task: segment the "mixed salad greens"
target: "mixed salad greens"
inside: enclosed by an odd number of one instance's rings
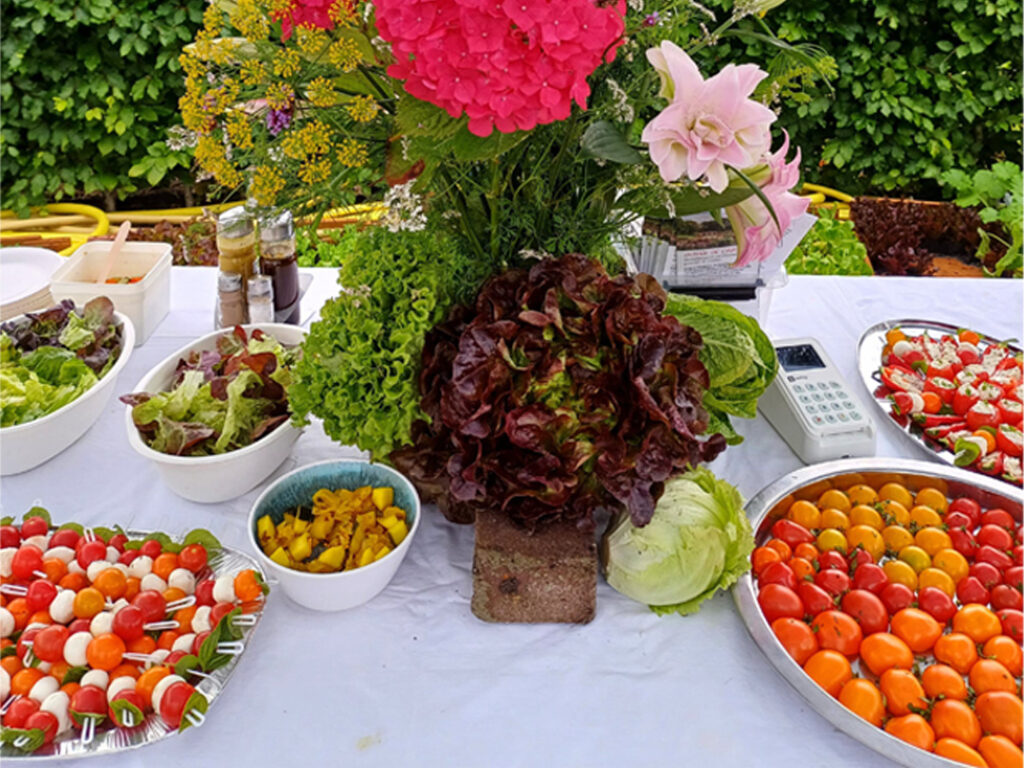
[[[197,456],[220,454],[248,446],[286,421],[290,415],[286,389],[291,383],[293,367],[301,357],[300,347],[286,347],[273,337],[256,329],[249,338],[242,327],[237,326],[217,339],[216,350],[194,351],[178,362],[170,389],[159,393],[140,392],[121,396],[121,401],[132,406],[132,418],[144,441],[155,450],[172,455]]]
[[[88,302],[79,313],[71,299],[47,310],[18,317],[0,326],[0,426],[7,427],[28,423],[50,414],[78,398],[96,384],[114,365],[122,351],[123,334],[121,325],[115,320],[113,304],[107,297],[98,297]]]

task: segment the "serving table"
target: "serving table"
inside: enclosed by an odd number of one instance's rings
[[[392,584],[369,604],[343,613],[322,614],[298,607],[278,592],[271,595],[266,614],[226,692],[217,701],[203,727],[157,745],[95,761],[107,768],[175,766],[503,766],[766,766],[803,765],[872,767],[890,765],[886,759],[828,725],[769,665],[747,633],[729,595],[719,594],[692,617],[658,616],[599,582],[596,619],[588,625],[499,625],[480,622],[469,611],[473,530],[446,522],[436,510],[427,507],[420,532]],[[125,406],[114,400],[91,430],[68,450],[32,471],[3,479],[0,490],[3,513],[19,517],[34,503],[47,507],[55,520],[180,532],[206,527],[228,545],[249,550],[245,525],[249,507],[266,484],[233,501],[208,506],[182,500],[162,485],[155,467],[132,451],[125,435]],[[864,401],[869,400],[856,374],[856,345],[862,330],[894,316],[943,320],[1005,338],[1022,335],[1022,281],[987,279],[794,277],[774,294],[765,330],[774,338],[814,335]],[[153,364],[211,328],[216,271],[209,268],[173,268],[171,312],[145,344],[136,348],[117,386],[126,394]],[[746,442],[728,449],[710,468],[750,497],[772,480],[803,465],[761,415],[755,420],[734,419]],[[306,463],[362,454],[333,444],[314,421],[274,477]],[[336,269],[311,269],[312,283],[301,304],[306,325],[335,290]],[[878,419],[877,455],[921,458],[894,428]]]

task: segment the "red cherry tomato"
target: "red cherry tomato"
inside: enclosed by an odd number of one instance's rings
[[[193,686],[185,682],[176,682],[169,686],[160,700],[160,715],[169,728],[178,728],[184,713],[187,703],[196,690]]]
[[[970,530],[973,526],[971,519],[963,512],[958,511],[956,512],[949,512],[945,517],[944,521],[949,529],[960,528],[964,528]]]
[[[813,617],[824,611],[831,609],[835,607],[834,600],[830,594],[812,582],[803,581],[798,585],[797,592],[805,608],[807,614]]]
[[[24,520],[21,527],[21,535],[24,540],[33,536],[48,534],[49,526],[44,518],[37,516],[32,516]]]
[[[197,634],[193,642],[191,653],[196,656],[198,656],[203,643],[207,639],[211,633],[210,631],[205,631]]]
[[[805,527],[793,521],[783,518],[775,522],[771,529],[772,536],[781,540],[788,544],[791,548],[795,548],[799,543],[813,543],[815,539],[814,535]]]
[[[207,563],[207,553],[205,547],[200,544],[193,544],[183,548],[178,557],[178,563],[181,567],[185,568],[193,573],[200,571]]]
[[[1013,546],[1013,536],[1005,527],[990,523],[982,525],[975,535],[975,538],[980,545],[986,546],[990,546],[999,550],[1010,550]]]
[[[851,569],[857,568],[863,565],[869,564],[873,564],[874,560],[869,552],[862,548],[855,548],[850,555],[849,560]]]
[[[12,525],[0,526],[0,548],[15,548],[21,545],[21,536],[19,530]]]
[[[78,563],[83,569],[87,569],[90,564],[94,561],[104,559],[106,555],[106,543],[98,539],[94,539],[83,543],[78,550],[76,557]]]
[[[231,612],[236,607],[231,603],[217,603],[212,608],[210,614],[210,620],[211,626],[216,626],[222,618]]]
[[[849,564],[846,558],[840,552],[833,550],[820,553],[818,559],[820,570],[838,570],[848,574],[849,568]]]
[[[815,576],[814,580],[817,585],[834,597],[839,597],[850,589],[850,579],[844,571],[831,569],[819,571]]]
[[[918,595],[918,607],[943,624],[948,623],[956,613],[957,608],[950,596],[937,587],[928,586],[921,589]]]
[[[35,571],[43,571],[43,552],[36,546],[29,544],[22,544],[14,554],[10,564],[11,574],[16,579],[27,581],[36,578]]]
[[[976,576],[971,575],[962,579],[956,586],[956,596],[962,605],[977,603],[984,605],[988,605],[990,598],[990,592],[985,587],[980,579]]]
[[[40,632],[40,628],[31,628],[23,631],[19,637],[16,646],[16,654],[18,658],[24,660],[28,651],[31,646],[30,643],[34,643],[35,636]]]
[[[216,603],[213,598],[214,580],[210,579],[205,579],[198,582],[194,594],[197,606],[212,606]]]
[[[49,544],[51,548],[62,546],[75,549],[81,537],[75,530],[68,528],[56,530],[51,537]]]
[[[90,632],[91,619],[80,618],[72,621],[68,626],[69,633],[74,634],[78,632]]]
[[[56,735],[59,724],[57,717],[49,711],[36,711],[26,719],[23,727],[26,729],[40,729],[43,733],[43,744],[48,744],[52,742]]]
[[[145,712],[146,708],[140,695],[136,691],[127,689],[121,691],[114,695],[111,701],[111,705],[108,709],[108,714],[112,721],[119,727],[129,727],[122,723],[119,715],[112,705],[118,701],[124,701],[136,707],[143,716]],[[137,727],[141,721],[133,721],[132,727]]]
[[[971,522],[971,527],[974,528],[980,523],[981,511],[980,505],[977,501],[964,497],[956,499],[950,503],[947,514],[955,512],[962,512],[967,515]]]
[[[1006,609],[996,612],[1002,626],[1002,633],[1011,637],[1018,643],[1024,642],[1024,612],[1012,609]]]
[[[1004,609],[1008,609],[1021,610],[1024,606],[1024,597],[1020,591],[1006,584],[996,585],[991,591],[990,600],[991,608],[997,612]]]
[[[951,528],[948,532],[954,549],[970,561],[973,558],[979,546],[972,532],[961,526],[956,528]]]
[[[997,407],[990,402],[979,400],[973,404],[966,414],[966,420],[968,429],[974,431],[984,427],[998,427],[1001,420],[1001,416]]]
[[[797,587],[798,581],[795,574],[790,566],[781,562],[771,564],[764,569],[758,577],[758,582],[760,586],[771,583],[781,584],[795,591]]]
[[[131,601],[131,605],[137,607],[141,612],[146,622],[162,621],[166,615],[166,602],[161,594],[155,590],[143,590]]]
[[[999,568],[992,564],[987,562],[976,562],[971,565],[969,569],[969,575],[978,578],[982,585],[989,590],[993,587],[1002,582],[1002,578]]]
[[[176,664],[180,659],[184,658],[187,654],[183,651],[173,651],[165,658],[163,663],[172,666]]]
[[[159,541],[152,539],[143,542],[140,548],[140,553],[154,559],[162,553],[162,546]]]
[[[858,566],[853,575],[852,584],[853,589],[858,590],[865,590],[874,594],[879,595],[888,583],[888,578],[881,566],[873,563],[868,563]]]
[[[1024,589],[1024,567],[1020,566],[1015,566],[1005,570],[1003,574],[1004,583],[1018,590]]]
[[[997,525],[1004,528],[1012,533],[1016,525],[1015,521],[1008,511],[1000,508],[993,508],[988,510],[981,515],[980,521],[983,526],[988,525]],[[947,518],[947,525],[949,524]]]
[[[986,545],[981,545],[975,554],[975,562],[990,563],[1001,571],[1016,565],[1012,557],[994,547]]]
[[[63,649],[70,632],[68,628],[59,624],[51,624],[38,632],[33,639],[33,654],[42,661],[55,662],[63,659]]]
[[[33,612],[46,610],[56,596],[58,591],[56,585],[44,579],[38,578],[30,584],[26,596],[26,601],[31,611]]]
[[[24,697],[17,699],[12,703],[3,717],[2,723],[4,727],[11,728],[23,728],[25,723],[30,716],[39,710],[41,703],[24,695]]]
[[[964,416],[979,402],[980,396],[977,388],[968,383],[960,386],[955,393],[952,404],[953,410],[957,415]]]
[[[72,694],[69,709],[73,724],[78,728],[82,727],[83,715],[97,715],[105,718],[107,710],[107,704],[105,691],[97,686],[93,685],[86,685],[81,687]]]
[[[788,653],[796,662],[802,666],[810,656],[819,650],[819,644],[812,630],[806,623],[799,619],[786,617],[778,619],[771,624],[773,632]]]
[[[860,626],[864,636],[879,632],[887,631],[889,624],[889,615],[884,605],[879,597],[871,592],[861,589],[853,589],[845,594],[842,599],[841,606],[843,611],[851,616]]]
[[[128,537],[123,534],[116,534],[109,539],[108,543],[107,541],[108,546],[115,548],[118,552],[122,553],[125,551],[124,544],[128,541]]]
[[[889,583],[882,591],[879,596],[882,602],[889,614],[893,614],[905,608],[912,606],[915,600],[915,594],[910,588],[903,584],[897,583]]]
[[[802,618],[804,614],[804,607],[797,593],[787,587],[777,584],[767,584],[759,591],[758,602],[768,622],[773,622],[777,619],[786,617],[797,618]]]
[[[114,614],[111,629],[127,643],[143,636],[144,632],[143,626],[146,622],[143,612],[137,605],[129,605]]]
[[[118,559],[118,562],[125,565],[130,565],[140,554],[139,550],[124,550]]]

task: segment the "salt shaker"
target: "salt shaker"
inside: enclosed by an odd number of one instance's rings
[[[215,316],[215,327],[220,328],[229,328],[247,323],[246,303],[242,288],[242,277],[239,273],[221,271],[218,276],[218,295]]]
[[[249,323],[273,323],[275,318],[273,299],[273,290],[272,279],[265,275],[255,275],[248,280],[248,299]]]

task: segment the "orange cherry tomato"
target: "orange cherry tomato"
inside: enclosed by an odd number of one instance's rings
[[[186,633],[191,631],[191,627],[192,621],[197,611],[197,606],[193,605],[179,610],[173,614],[173,618],[179,625],[178,629],[179,633]]]
[[[788,544],[780,539],[773,539],[765,544],[765,546],[778,552],[782,562],[788,561],[792,556],[792,549]]]
[[[126,588],[123,597],[130,602],[136,597],[141,590],[141,579],[134,577],[128,577],[126,581]]]
[[[86,649],[87,661],[91,667],[109,672],[121,663],[126,647],[122,638],[114,633],[107,633],[96,636],[91,640]]]
[[[914,674],[908,670],[896,668],[892,668],[885,671],[880,678],[880,684],[881,692],[885,697],[889,713],[895,716],[904,716],[912,713],[911,706],[924,711],[929,704],[925,699],[925,692],[920,682]]]
[[[874,675],[879,676],[887,670],[893,668],[909,669],[913,666],[914,660],[913,653],[905,642],[895,635],[881,632],[867,636],[860,644],[860,656]]]
[[[60,690],[66,693],[69,698],[81,687],[79,682],[70,682],[62,685]]]
[[[53,623],[50,615],[47,610],[43,610],[33,613],[28,620],[28,625],[35,624],[49,624]]]
[[[170,630],[166,630],[161,633],[157,640],[157,648],[162,649],[170,650],[179,636],[178,632]]]
[[[10,655],[0,660],[0,666],[12,677],[24,667],[20,659],[14,655]]]
[[[256,600],[263,596],[263,589],[257,578],[255,571],[251,569],[246,569],[238,573],[235,578],[233,583],[236,597],[240,601],[244,602]]]
[[[998,661],[1015,677],[1020,677],[1022,673],[1022,661],[1024,661],[1024,652],[1019,644],[1010,637],[1005,635],[998,635],[986,641],[981,652],[987,657],[993,658]]]
[[[156,650],[157,646],[155,639],[148,635],[144,635],[136,639],[128,642],[127,646],[127,650],[132,653],[149,654]]]
[[[976,332],[969,329],[960,329],[958,332],[958,339],[959,341],[971,344],[976,345],[980,342],[980,335]]]
[[[989,768],[987,763],[978,752],[966,744],[954,738],[944,737],[936,741],[934,752],[935,754],[961,763],[979,768]]]
[[[862,718],[876,726],[881,727],[885,709],[882,692],[871,682],[863,678],[853,678],[846,682],[842,687],[839,694],[839,702]]]
[[[803,558],[811,562],[815,562],[818,558],[819,552],[816,546],[808,542],[801,542],[793,549],[794,557]]]
[[[829,610],[821,613],[816,616],[811,626],[821,648],[835,650],[849,657],[856,656],[863,640],[863,633],[859,625],[850,615],[838,610]]]
[[[936,642],[942,634],[944,627],[934,617],[922,610],[915,608],[904,608],[891,617],[891,632],[904,641],[913,653],[923,653],[932,649]]]
[[[821,521],[821,512],[815,504],[805,500],[799,500],[792,503],[785,517],[801,525],[809,530],[820,527]]]
[[[933,699],[941,697],[949,699],[966,700],[969,694],[966,683],[961,675],[953,668],[944,664],[934,664],[927,667],[921,674],[921,682],[927,696]]]
[[[89,584],[86,574],[78,572],[73,573],[69,572],[58,582],[59,586],[77,592],[87,587]]]
[[[802,557],[793,557],[787,563],[791,568],[799,583],[800,581],[813,580],[815,572],[812,562]]]
[[[752,570],[757,577],[767,566],[778,562],[782,562],[782,558],[778,551],[766,546],[755,548],[751,556]]]
[[[814,632],[804,621],[794,618],[786,617],[777,619],[772,624],[772,629],[779,641],[790,656],[801,666],[819,649],[819,644]]]
[[[65,563],[58,558],[48,558],[43,561],[43,571],[46,575],[46,579],[56,585],[67,573],[67,567]]]
[[[50,671],[49,673],[59,681],[57,682],[63,682],[63,679],[72,666],[65,661],[61,660],[51,664]]]
[[[106,597],[116,601],[125,595],[127,584],[127,577],[122,571],[116,568],[107,568],[99,573],[93,582],[92,586],[98,590]]]
[[[979,695],[975,701],[975,710],[984,732],[1005,736],[1011,740],[1014,744],[1021,745],[1024,734],[1024,706],[1019,696],[1003,691],[989,691]]]
[[[923,409],[925,413],[932,414],[938,413],[941,409],[943,404],[941,398],[935,392],[925,392],[921,394],[924,402]]]
[[[952,624],[954,632],[961,632],[969,636],[977,643],[983,643],[991,638],[1001,634],[1001,624],[997,615],[984,605],[974,603],[961,607],[954,616]]]
[[[852,678],[852,671],[849,660],[842,654],[834,650],[822,649],[813,654],[804,665],[803,669],[816,683],[834,697],[838,696],[844,684]]]
[[[19,670],[11,677],[10,686],[10,691],[11,695],[16,695],[27,696],[33,686],[47,674],[38,668],[26,667]]]
[[[26,627],[31,613],[26,599],[21,596],[10,601],[6,607],[13,617],[15,622],[15,630],[20,630]]]
[[[1016,683],[1010,672],[997,661],[993,659],[979,659],[970,669],[968,680],[970,687],[979,694],[991,691],[1004,691],[1015,694],[1018,692]]]
[[[130,677],[137,679],[141,673],[138,667],[131,663],[122,663],[111,670],[108,674],[109,680],[112,680],[118,677]]]
[[[1024,752],[1016,745],[1003,735],[989,735],[984,737],[979,741],[978,750],[990,768],[1020,768],[1024,763]]]
[[[885,726],[885,731],[898,738],[919,748],[930,752],[934,750],[935,734],[928,722],[920,714],[910,714],[891,718]]]
[[[171,572],[178,567],[178,558],[175,553],[165,552],[157,556],[153,561],[152,568],[152,572],[166,582]]]
[[[962,633],[953,632],[942,636],[934,643],[933,654],[937,660],[954,668],[962,675],[966,675],[978,659],[977,645],[971,638]]]
[[[182,589],[175,587],[169,587],[161,593],[166,603],[171,603],[186,597],[186,593]]]
[[[73,613],[76,618],[81,618],[90,619],[103,610],[106,603],[106,598],[99,590],[93,587],[85,587],[76,594],[72,606]]]
[[[951,738],[958,740],[971,747],[976,746],[982,735],[981,725],[975,713],[967,703],[956,699],[942,699],[933,705],[930,722],[938,739]]]
[[[139,695],[146,710],[150,709],[152,705],[151,699],[153,690],[158,682],[164,677],[172,673],[171,668],[164,666],[158,666],[142,672],[136,681],[135,690]]]

